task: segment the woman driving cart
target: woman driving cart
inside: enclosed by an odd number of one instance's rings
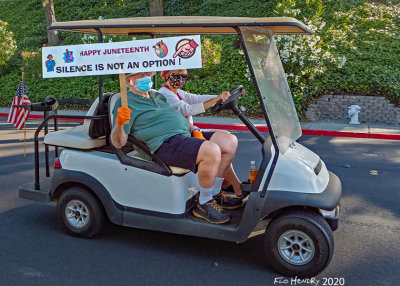
[[[181,69],[179,70],[170,70],[162,71],[160,77],[167,83],[159,89],[160,93],[164,95],[167,101],[174,109],[178,110],[181,114],[187,118],[190,128],[194,137],[201,139],[205,139],[200,129],[193,125],[193,121],[192,116],[202,113],[220,100],[225,101],[230,97],[230,93],[227,90],[218,95],[203,95],[193,94],[183,91],[180,87],[184,84],[187,77],[187,69]],[[226,179],[217,177],[218,184],[226,183],[231,184],[235,194],[241,201],[244,197],[242,191],[240,188],[240,182],[234,170],[232,164],[228,168],[225,178]],[[230,132],[219,130],[215,132],[224,132],[228,133]],[[245,94],[245,90],[243,89],[241,94]]]

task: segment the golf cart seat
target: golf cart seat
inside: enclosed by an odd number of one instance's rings
[[[90,137],[90,131],[91,123],[92,119],[85,119],[83,124],[73,127],[53,132],[48,133],[44,138],[44,144],[69,148],[88,150],[98,148],[106,145],[106,137],[102,136],[97,138]],[[91,116],[95,114],[98,103],[98,97],[88,111],[86,115]]]
[[[127,141],[131,143],[135,146],[135,150],[126,154],[129,157],[137,159],[151,162],[155,161],[154,158],[157,157],[155,154],[150,154],[150,151],[146,144],[136,138],[129,136]],[[112,128],[114,117],[113,111],[116,103],[121,97],[120,93],[115,93],[117,94],[112,95],[108,102],[109,120],[111,130]],[[168,166],[168,167],[173,175],[183,175],[191,171],[190,170],[178,167],[172,166]]]

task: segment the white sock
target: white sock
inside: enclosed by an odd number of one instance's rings
[[[222,184],[224,180],[224,178],[216,177],[216,178],[212,191],[212,196],[215,196],[219,194],[221,190]]]
[[[204,204],[213,199],[212,194],[212,188],[206,188],[200,187],[199,204],[203,205]]]

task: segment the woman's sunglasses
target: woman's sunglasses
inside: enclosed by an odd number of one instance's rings
[[[185,80],[187,79],[188,75],[186,74],[171,74],[171,77],[176,78],[181,78]]]

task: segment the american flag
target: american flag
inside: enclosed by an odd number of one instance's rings
[[[13,100],[8,117],[8,122],[13,124],[16,128],[21,130],[24,126],[25,121],[28,116],[29,116],[29,111],[21,107],[13,107],[13,105],[24,105],[29,104],[31,103],[27,95],[28,90],[24,82],[21,80],[14,97]],[[23,88],[24,92],[21,92]]]

